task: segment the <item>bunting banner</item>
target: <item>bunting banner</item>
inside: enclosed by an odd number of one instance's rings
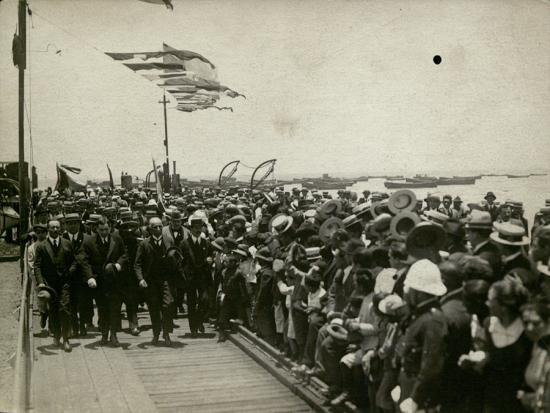
[[[78,182],[75,177],[71,176],[74,174],[79,174],[82,170],[79,168],[56,164],[57,174],[57,182],[54,190],[61,192],[67,189],[77,192],[86,192],[86,185]]]
[[[178,110],[186,112],[211,108],[234,111],[230,106],[218,106],[218,102],[223,95],[232,98],[241,97],[246,98],[245,96],[219,83],[216,67],[211,61],[199,54],[191,51],[175,49],[163,43],[163,50],[155,52],[117,53],[105,53],[111,58],[122,63],[127,67],[162,88],[176,99]]]
[[[110,187],[113,191],[114,189],[114,182],[112,172],[108,164],[107,165],[106,163],[109,174],[109,181]]]

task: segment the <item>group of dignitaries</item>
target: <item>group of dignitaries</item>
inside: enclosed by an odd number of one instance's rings
[[[403,190],[391,194],[363,192],[362,197],[344,190],[334,199],[327,193],[304,190],[247,190],[235,187],[228,190],[207,188],[162,195],[139,189],[104,193],[42,194],[35,206],[34,242],[28,244],[28,260],[34,276],[43,325],[47,323],[55,344],[71,352],[70,337],[85,336],[94,325],[94,301],[102,345],[120,346],[117,335],[121,328],[121,308],[124,303],[130,335],[139,335],[138,307],[146,302],[156,346],[162,334],[165,345],[170,345],[175,316],[187,313],[191,338],[203,333],[208,322],[219,331],[218,341],[225,341],[233,325],[244,325],[295,362],[292,373],[306,384],[314,375],[328,383],[327,404],[338,406],[349,400],[374,412],[550,412],[550,199],[536,215],[531,227],[523,214],[522,202],[508,201],[498,206],[490,191],[481,203],[464,206],[460,198],[430,196],[418,201],[413,191]]]

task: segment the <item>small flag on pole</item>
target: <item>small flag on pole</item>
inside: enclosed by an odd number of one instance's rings
[[[163,194],[161,182],[159,178],[159,176],[156,164],[154,158],[153,161],[153,167],[155,175],[155,179],[157,195],[157,203],[160,210],[161,208],[161,212],[165,212],[166,211],[166,207],[164,206],[163,199]]]
[[[108,164],[107,165],[106,163],[109,174],[109,179],[110,187],[113,191],[114,189],[114,182],[112,172]]]

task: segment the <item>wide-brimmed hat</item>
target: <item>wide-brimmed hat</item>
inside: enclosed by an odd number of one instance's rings
[[[388,213],[382,213],[375,218],[371,225],[370,229],[376,233],[381,233],[389,230],[390,228],[391,223],[392,219],[392,215]]]
[[[284,233],[291,228],[294,221],[292,217],[286,214],[280,213],[272,217],[268,225],[269,232],[276,234],[280,234]]]
[[[357,224],[361,224],[362,226],[362,220],[358,218],[355,214],[353,214],[344,218],[342,221],[345,228],[349,228]]]
[[[342,204],[340,200],[335,199],[333,200],[328,200],[317,209],[317,213],[320,221],[323,221],[331,217],[339,214],[342,210]]]
[[[101,218],[102,216],[98,214],[90,214],[87,220],[86,219],[86,224],[97,224]]]
[[[417,224],[408,234],[406,240],[406,247],[409,254],[417,258],[422,258],[426,256],[430,256],[430,252],[441,250],[446,243],[446,234],[443,228],[428,221],[424,221]]]
[[[467,230],[468,229],[492,229],[493,225],[492,219],[490,213],[486,211],[473,210],[469,216],[465,226]]]
[[[297,237],[307,237],[313,235],[318,234],[319,228],[318,226],[313,223],[309,221],[304,221],[300,226],[296,232]]]
[[[495,223],[494,226],[495,231],[491,233],[490,238],[495,242],[502,245],[515,246],[521,246],[529,244],[529,238],[525,234],[525,229],[521,226],[506,222],[501,223]]]
[[[388,200],[381,200],[383,201],[379,201],[371,203],[370,210],[371,215],[375,218],[382,214],[386,214],[390,212],[389,207]]]
[[[56,299],[57,295],[56,291],[49,286],[45,285],[37,288],[37,302],[38,308],[40,312],[46,312],[49,303]]]
[[[368,214],[368,220],[372,219],[373,218],[370,212],[370,208],[371,204],[370,202],[365,202],[358,205],[352,209],[352,213],[358,217],[359,218],[363,219],[364,215]]]
[[[223,252],[225,248],[225,241],[223,237],[219,237],[212,241],[211,245],[216,249]]]
[[[438,211],[434,210],[428,210],[424,212],[424,216],[423,219],[428,220],[437,225],[443,226],[448,219],[450,219],[448,215]]]
[[[412,264],[408,271],[405,279],[404,286],[422,292],[436,296],[443,296],[447,291],[447,289],[443,283],[440,270],[437,265],[427,259],[421,259]]]
[[[391,219],[390,230],[393,235],[406,237],[409,232],[421,221],[419,215],[411,211],[404,211],[399,213]]]
[[[238,244],[237,248],[232,250],[232,252],[242,257],[247,258],[249,257],[249,246],[245,244]]]
[[[188,219],[188,223],[190,226],[194,222],[202,221],[204,224],[208,224],[208,219],[206,215],[203,211],[199,210],[195,210],[191,216],[190,215]]]
[[[404,189],[395,192],[391,195],[388,201],[388,207],[390,211],[394,214],[405,211],[413,211],[415,208],[417,199],[415,194],[412,190]]]
[[[336,217],[330,217],[324,221],[321,225],[319,229],[319,236],[321,240],[325,243],[329,241],[333,233],[342,228],[343,228],[343,223],[341,219]]]
[[[273,258],[271,254],[271,252],[268,247],[262,247],[256,252],[255,257],[257,259],[266,262],[273,262]]]
[[[487,193],[484,198],[486,201],[489,197],[493,197],[491,198],[496,199],[496,197],[494,193],[490,191],[488,192]]]

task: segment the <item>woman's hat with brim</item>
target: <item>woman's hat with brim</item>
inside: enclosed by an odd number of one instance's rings
[[[391,219],[390,228],[391,233],[396,236],[407,236],[414,227],[421,221],[420,217],[416,213],[409,211],[404,211],[399,213]]]
[[[319,229],[319,236],[321,240],[325,243],[329,241],[333,233],[338,230],[343,228],[343,223],[341,219],[336,217],[330,217],[324,221],[321,225]]]
[[[342,210],[342,205],[341,201],[337,200],[328,200],[317,209],[317,213],[321,222],[331,217],[338,215]]]
[[[415,208],[417,199],[415,194],[412,190],[404,189],[395,192],[391,195],[388,201],[388,207],[391,212],[396,215],[401,212],[406,211],[413,211]]]
[[[417,224],[408,234],[406,240],[406,247],[409,254],[414,257],[419,258],[423,258],[427,256],[431,256],[433,251],[437,252],[443,248],[446,243],[446,234],[443,227],[434,224],[431,222],[425,221]]]
[[[307,221],[304,221],[300,226],[296,232],[297,237],[307,237],[309,236],[318,234],[319,228],[319,227],[311,222]]]
[[[334,323],[332,323],[327,326],[327,331],[330,336],[339,341],[348,341],[348,332],[346,328],[342,325]]]
[[[469,216],[465,225],[465,229],[492,229],[493,225],[492,219],[490,213],[486,211],[473,210]]]
[[[494,223],[494,227],[495,231],[491,233],[490,238],[495,242],[502,245],[513,246],[523,246],[529,244],[529,238],[525,234],[525,229],[518,225],[512,224],[508,222],[503,222],[501,223]]]
[[[248,245],[244,244],[238,244],[237,248],[232,250],[232,252],[244,258],[248,258],[249,256],[249,254]]]
[[[278,213],[270,221],[268,227],[269,232],[276,234],[280,234],[284,233],[291,228],[294,219],[290,216],[282,213]]]

